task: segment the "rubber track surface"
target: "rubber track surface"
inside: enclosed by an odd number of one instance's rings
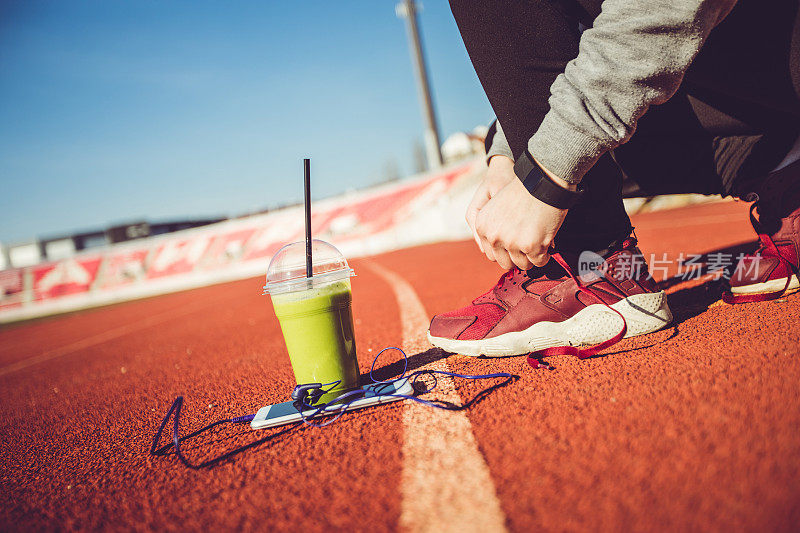
[[[154,430],[176,395],[185,395],[184,432],[221,418],[256,412],[261,405],[285,400],[295,383],[269,299],[260,295],[261,279],[252,279],[1,328],[0,337],[0,529],[215,530],[219,529],[391,531],[399,527],[403,404],[399,403],[350,414],[326,429],[302,429],[267,440],[276,430],[251,432],[246,425],[222,427],[187,444],[186,453],[197,462],[246,444],[255,444],[217,467],[189,471],[172,455],[150,459],[147,453]],[[720,302],[720,284],[706,279],[676,283],[674,267],[661,275],[678,323],[664,331],[625,341],[593,359],[553,358],[554,371],[531,371],[522,358],[478,359],[438,352],[454,370],[470,373],[508,371],[521,378],[494,391],[467,411],[481,453],[486,460],[509,530],[793,530],[800,524],[800,294],[772,302],[732,306]],[[390,268],[412,284],[429,314],[460,307],[495,284],[500,268],[484,260],[471,242],[436,244],[354,261],[354,307],[360,364],[365,372],[379,348],[399,343],[401,326],[392,288],[365,265],[365,260]],[[740,252],[754,239],[743,204],[730,202],[641,215],[634,220],[645,254],[675,260],[681,253]],[[456,381],[462,400],[473,398],[486,385]],[[392,354],[380,367],[397,360]]]

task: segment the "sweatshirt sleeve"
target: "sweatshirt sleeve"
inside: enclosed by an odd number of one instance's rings
[[[511,149],[506,138],[499,121],[494,121],[494,132],[492,137],[489,141],[489,147],[486,152],[486,159],[487,163],[494,155],[504,155],[508,157],[513,161],[514,157]],[[490,132],[493,130],[490,127]]]
[[[564,73],[560,74],[551,87],[550,108],[538,130],[528,142],[528,150],[544,167],[570,183],[578,183],[602,154],[628,141],[636,129],[637,121],[650,106],[666,102],[677,90],[685,73],[713,28],[729,13],[737,0],[605,0],[592,28],[585,31],[580,39],[578,56],[568,63]]]

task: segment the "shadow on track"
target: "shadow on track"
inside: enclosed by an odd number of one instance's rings
[[[685,261],[681,262],[679,266],[684,267],[697,267],[693,274],[697,279],[712,273],[711,267],[722,258],[731,259],[724,266],[722,270],[722,274],[727,280],[732,275],[736,265],[736,259],[742,255],[752,253],[757,249],[758,241],[750,241],[745,243],[717,249],[693,257],[693,262]],[[682,276],[676,276],[662,281],[657,284],[659,290],[665,290],[688,280]]]
[[[724,289],[724,285],[720,281],[712,280],[708,280],[698,285],[678,290],[668,295],[668,301],[674,317],[674,325],[677,326],[689,319],[699,315],[706,311],[714,303],[721,300]]]
[[[741,255],[753,253],[758,245],[758,241],[751,241],[717,249],[697,256],[697,262],[692,265],[698,268],[694,273],[694,279],[698,279],[716,274],[719,279],[711,277],[700,284],[678,290],[668,295],[670,308],[673,312],[675,326],[706,311],[712,304],[720,300],[726,287],[725,280],[730,279],[736,266],[737,260]],[[658,283],[658,290],[665,290],[690,281],[684,276],[678,275]],[[715,263],[722,268],[717,270],[711,270]],[[731,260],[719,264],[721,257]],[[684,262],[681,266],[688,266],[690,263]]]
[[[234,419],[225,419],[216,421],[190,433],[184,436],[180,437],[180,416],[183,398],[178,397],[168,411],[155,435],[151,448],[149,452],[151,456],[161,456],[171,454],[175,454],[186,467],[197,470],[214,466],[222,463],[247,450],[288,435],[300,429],[304,429],[302,422],[298,422],[250,443],[240,446],[211,459],[198,463],[193,463],[184,456],[181,449],[181,443],[205,433],[223,424],[231,423]],[[163,432],[171,417],[174,421],[173,428],[172,441],[158,448]],[[192,446],[196,449],[217,443],[213,442]],[[239,431],[239,434],[216,440],[225,440],[243,434]]]
[[[680,332],[680,326],[684,322],[707,311],[712,304],[721,300],[725,286],[720,280],[708,279],[700,284],[678,290],[668,295],[669,306],[673,314],[673,322],[667,327],[673,331],[668,337],[645,345],[618,350],[604,351],[586,358],[591,359],[602,358],[607,356],[631,353],[650,348],[676,338]],[[664,290],[684,282],[679,275],[663,281],[658,284],[659,290]],[[720,251],[743,249],[744,245],[733,247]],[[666,328],[647,335],[655,335],[666,330]],[[555,369],[554,365],[550,364],[550,370]],[[709,273],[705,271],[703,275]]]
[[[430,349],[408,356],[408,363],[407,371],[412,372],[430,363],[447,358],[450,354],[439,348],[430,348]],[[373,372],[375,378],[380,381],[387,380],[397,376],[403,372],[405,365],[404,360],[401,359],[397,361],[375,369]],[[362,381],[369,376],[362,375]]]
[[[504,387],[520,379],[518,375],[510,375],[499,382],[481,390],[470,399],[460,405],[450,402],[442,400],[427,400],[431,403],[443,409],[453,411],[458,411],[465,410],[479,403],[488,396],[491,392]],[[417,394],[425,394],[435,388],[437,380],[435,374],[428,375],[433,381],[433,385],[423,384],[419,382],[414,382],[414,387]]]
[[[376,380],[386,380],[405,372],[413,372],[428,364],[447,358],[451,355],[442,349],[434,347],[407,357],[407,368],[405,368],[405,362],[401,360],[388,364],[373,371],[373,375]],[[501,381],[482,390],[461,405],[457,405],[450,402],[438,400],[429,401],[444,409],[457,411],[467,409],[479,403],[493,391],[506,386],[519,379],[518,375],[511,375]],[[415,379],[412,383],[417,395],[424,394],[436,388],[437,378],[433,372],[427,374],[425,370],[420,370],[433,384],[423,383]]]

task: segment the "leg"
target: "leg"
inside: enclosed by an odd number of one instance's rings
[[[627,336],[640,335],[662,328],[672,320],[664,292],[658,290],[645,271],[630,266],[645,263],[633,239],[624,239],[632,230],[621,200],[621,173],[609,155],[599,161],[583,180],[586,192],[581,203],[571,209],[556,238],[556,247],[561,251],[601,250],[607,271],[625,272],[621,278],[598,277],[587,288],[593,296],[584,294],[574,279],[553,260],[545,267],[521,271],[513,268],[502,276],[495,287],[462,309],[437,315],[432,320],[428,334],[431,343],[443,349],[469,355],[505,356],[522,354],[556,346],[591,344],[622,335],[617,321],[609,322],[606,304],[618,307],[627,325]],[[578,22],[588,19],[586,6],[592,2],[567,4],[568,0],[548,0],[493,2],[482,0],[451,0],[451,6],[473,64],[515,155],[520,154],[548,111],[549,87],[568,61],[577,55],[580,36]]]
[[[741,196],[754,191],[770,202],[765,196],[780,197],[789,191],[774,189],[765,178],[787,152],[800,133],[800,4],[797,0],[777,0],[767,10],[759,0],[742,0],[712,34],[703,50],[687,74],[686,89],[703,106],[717,110],[707,116],[697,114],[706,121],[706,128],[718,135],[748,135],[753,148],[739,165],[730,165],[723,174],[728,193]],[[720,114],[733,118],[734,122],[719,119]]]
[[[730,291],[725,296],[726,302],[735,303],[773,299],[798,286],[800,247],[800,162],[784,158],[791,148],[800,146],[800,13],[797,0],[779,2],[767,9],[754,0],[741,0],[722,24],[715,29],[687,75],[679,92],[666,104],[652,108],[641,120],[637,132],[628,144],[616,149],[616,156],[625,171],[649,194],[690,191],[757,198],[757,218],[751,218],[761,243],[756,253],[741,258],[730,280]],[[782,169],[775,168],[784,159]]]
[[[640,121],[636,133],[629,143],[618,148],[615,154],[624,171],[648,194],[687,192],[730,195],[744,197],[753,192],[763,195],[765,177],[784,157],[800,133],[800,17],[797,0],[782,0],[766,9],[758,0],[741,0],[725,20],[715,29],[688,72],[678,93],[667,103],[651,108]]]
[[[591,1],[579,4],[561,0],[490,2],[483,0],[451,0],[451,7],[473,65],[516,157],[526,148],[529,137],[536,131],[549,108],[550,87],[557,76],[565,69],[566,63],[577,55],[580,36],[579,23],[590,24],[588,11],[599,10],[600,1]],[[605,248],[612,242],[623,238],[631,232],[630,222],[622,204],[621,191],[622,175],[610,157],[606,155],[583,179],[586,192],[582,202],[571,209],[556,239],[558,249],[576,250]]]

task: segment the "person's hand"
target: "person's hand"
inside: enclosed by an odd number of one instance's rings
[[[525,271],[533,266],[544,266],[549,260],[548,251],[568,211],[553,207],[533,197],[525,188],[521,181],[515,177],[480,207],[475,220],[475,229],[481,249],[490,260],[498,262],[504,269],[510,269],[515,265]],[[564,187],[574,190],[576,187],[548,173],[552,180]]]
[[[500,155],[496,155],[490,158],[486,175],[478,187],[467,209],[465,217],[467,222],[473,233],[473,237],[483,253],[481,242],[476,231],[476,220],[478,213],[482,207],[504,187],[513,180],[517,180],[516,176],[513,169],[514,163],[512,159],[506,156]]]

